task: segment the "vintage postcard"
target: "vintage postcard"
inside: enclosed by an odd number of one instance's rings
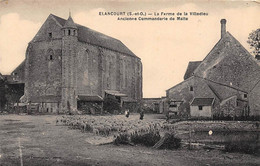
[[[78,165],[179,165],[259,165],[260,104],[260,1],[227,0],[217,1],[142,0],[138,1],[130,0],[45,0],[0,0],[0,166],[11,165],[31,166],[46,165],[57,165],[61,166]]]

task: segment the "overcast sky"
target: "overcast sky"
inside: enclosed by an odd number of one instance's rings
[[[165,95],[165,90],[182,81],[189,61],[201,61],[206,56],[220,38],[220,19],[227,18],[227,29],[245,48],[249,49],[247,42],[248,34],[253,30],[260,28],[260,3],[243,1],[237,2],[233,1],[209,2],[203,1],[196,3],[192,2],[164,1],[159,2],[146,0],[141,2],[127,1],[129,2],[117,1],[89,1],[75,0],[71,1],[67,0],[47,0],[43,1],[37,0],[0,0],[0,72],[3,74],[8,74],[14,70],[25,58],[25,51],[28,44],[35,35],[50,13],[58,16],[67,19],[70,11],[75,22],[120,40],[142,60],[143,66],[143,91],[144,97],[160,97]],[[189,21],[118,21],[117,17],[109,16],[100,16],[98,12],[107,12],[112,11],[133,12],[137,11],[150,12],[203,12],[208,13],[208,16],[188,16]]]

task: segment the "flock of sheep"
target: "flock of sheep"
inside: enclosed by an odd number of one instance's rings
[[[128,118],[122,115],[99,116],[79,115],[65,115],[61,116],[56,119],[56,124],[59,125],[64,125],[68,126],[73,129],[78,129],[82,131],[83,132],[91,132],[95,134],[95,135],[106,136],[114,136],[115,138],[121,135],[126,135],[130,136],[135,135],[141,135],[153,132],[164,131],[164,130],[168,131],[172,131],[174,127],[172,124],[168,124],[166,121],[158,119],[151,119],[139,120],[136,116],[132,116]]]

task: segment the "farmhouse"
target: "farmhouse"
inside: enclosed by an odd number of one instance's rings
[[[166,91],[168,107],[168,112],[173,101],[181,101],[182,103],[176,106],[180,115],[188,117],[191,116],[204,116],[221,117],[226,116],[237,117],[260,116],[260,105],[259,101],[260,95],[260,65],[258,61],[228,32],[226,32],[226,19],[221,19],[221,38],[205,58],[203,61],[190,62],[184,76],[184,81],[171,88]],[[215,102],[207,102],[209,107],[206,112],[201,106],[200,104],[210,100]]]
[[[92,109],[100,108],[105,96],[110,95],[117,99],[122,105],[127,107],[129,102],[137,104],[142,98],[142,64],[140,59],[119,40],[105,35],[88,28],[75,23],[70,15],[67,20],[56,16],[51,13],[38,32],[28,45],[26,52],[26,58],[16,70],[11,73],[12,77],[19,83],[24,83],[24,96],[20,99],[28,104],[30,108],[35,107],[35,111],[52,113],[81,110],[87,107],[93,107]]]

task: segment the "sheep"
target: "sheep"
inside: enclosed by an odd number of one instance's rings
[[[152,121],[148,119],[142,121],[135,119],[133,115],[129,119],[124,118],[123,119],[121,115],[119,116],[90,116],[75,115],[71,116],[67,116],[57,117],[56,122],[56,124],[63,123],[61,124],[69,126],[69,128],[78,129],[84,132],[88,131],[93,133],[94,135],[98,135],[107,136],[112,135],[117,136],[121,134],[130,136],[135,135],[140,135],[145,134],[151,132],[155,132],[161,130],[161,129],[170,131],[174,129],[174,125],[168,124],[163,122],[159,120],[154,120]]]
[[[99,135],[99,130],[97,128],[93,128],[93,132],[95,135]]]

